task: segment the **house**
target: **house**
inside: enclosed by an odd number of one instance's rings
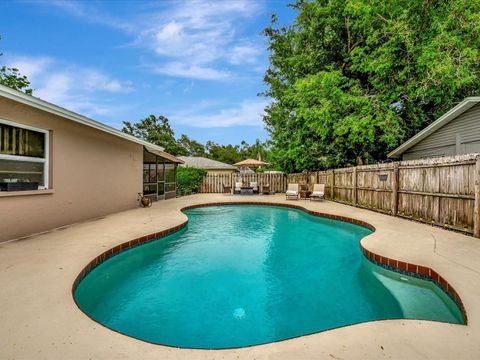
[[[203,157],[180,156],[179,158],[185,163],[181,166],[187,166],[205,169],[209,174],[230,173],[236,172],[238,170],[232,165],[228,164],[218,161]]]
[[[388,154],[388,158],[400,158],[404,160],[411,160],[423,158],[459,155],[473,153],[480,153],[480,97],[469,97],[450,110],[438,119],[397,148]]]
[[[0,241],[17,238],[73,223],[103,216],[110,213],[138,207],[139,193],[144,193],[155,200],[176,197],[176,168],[181,160],[167,153],[160,147],[134,137],[96,121],[40,99],[0,85],[0,220],[1,224]]]

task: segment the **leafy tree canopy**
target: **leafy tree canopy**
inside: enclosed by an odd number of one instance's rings
[[[189,138],[186,134],[182,134],[180,138],[178,140],[179,145],[181,146],[185,149],[186,155],[190,156],[203,157],[207,156],[206,150],[204,145],[194,140]]]
[[[32,90],[30,87],[30,82],[26,76],[21,74],[17,68],[9,67],[5,65],[0,65],[0,84],[4,85],[9,87],[23,92],[29,95],[32,95]],[[4,55],[0,52],[0,57]]]
[[[268,142],[263,143],[257,139],[254,145],[249,145],[246,141],[242,141],[239,145],[221,145],[209,140],[206,144],[207,157],[219,161],[229,164],[231,164],[250,158],[257,159],[261,159],[268,162],[270,158],[270,150]]]
[[[265,110],[264,122],[271,136],[273,158],[284,171],[300,171],[367,163],[385,159],[388,152],[423,128],[467,96],[478,94],[480,89],[480,0],[465,1],[461,0],[429,1],[407,0],[329,0],[305,1],[299,0],[292,6],[299,11],[294,23],[287,27],[277,27],[275,15],[269,28],[264,30],[270,53],[270,65],[263,78],[269,89],[263,94],[274,100]]]
[[[207,153],[209,158],[229,164],[232,164],[242,160],[240,153],[240,147],[237,145],[221,145],[216,143],[212,141],[207,141],[206,146]]]
[[[168,117],[151,115],[146,118],[138,122],[133,124],[128,121],[123,122],[124,126],[121,130],[124,132],[142,139],[164,148],[166,152],[179,156],[183,155],[187,155],[187,151],[182,145],[178,143],[174,136],[174,132],[169,123]]]
[[[261,159],[267,161],[270,159],[270,151],[268,143],[263,143],[257,139],[254,145],[250,145],[243,140],[240,145],[222,145],[209,141],[204,145],[190,138],[183,133],[177,141],[173,130],[170,125],[168,117],[151,115],[146,118],[135,123],[124,121],[122,131],[126,133],[163,147],[167,152],[177,156],[194,156],[205,157],[230,164],[249,158]]]

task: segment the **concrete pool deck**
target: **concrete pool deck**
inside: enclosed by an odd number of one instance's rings
[[[0,359],[130,359],[292,359],[324,358],[331,359],[373,358],[408,359],[480,359],[480,239],[414,222],[333,202],[286,201],[283,194],[268,196],[232,196],[220,194],[202,194],[155,203],[151,208],[130,210],[16,241],[0,244]],[[298,205],[310,210],[358,219],[374,226],[377,231],[362,240],[362,244],[366,249],[386,257],[429,267],[437,271],[457,290],[468,313],[468,326],[416,320],[388,320],[364,323],[270,344],[230,350],[199,350],[179,349],[146,343],[112,331],[88,318],[75,304],[72,297],[72,285],[76,277],[89,262],[99,254],[124,242],[181,224],[187,218],[179,209],[194,204],[233,201],[277,202]]]

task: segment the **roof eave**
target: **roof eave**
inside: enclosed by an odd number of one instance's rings
[[[181,159],[164,151],[158,150],[154,148],[153,149],[151,145],[145,146],[145,148],[148,152],[149,152],[161,157],[172,162],[180,164],[184,164],[184,161]]]
[[[88,126],[135,143],[154,148],[163,152],[164,148],[140,139],[109,126],[92,119],[48,102],[39,98],[32,96],[2,85],[0,85],[0,96],[32,107],[70,120],[83,125]]]
[[[407,141],[392,151],[386,156],[389,158],[399,158],[406,151],[437,130],[445,125],[462,114],[466,111],[480,102],[480,97],[468,97],[456,106],[443,115],[421,131],[419,132]]]

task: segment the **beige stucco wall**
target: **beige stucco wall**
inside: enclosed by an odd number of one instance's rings
[[[44,129],[50,130],[50,187],[55,191],[50,194],[37,195],[5,196],[8,192],[0,192],[0,242],[97,217],[138,206],[137,193],[142,191],[143,146],[48,113],[0,97],[0,118]]]

